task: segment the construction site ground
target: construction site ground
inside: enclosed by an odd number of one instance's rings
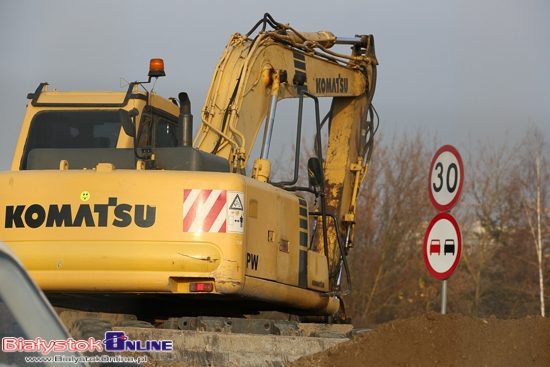
[[[430,313],[419,317],[392,321],[370,329],[354,330],[351,340],[340,334],[350,334],[351,325],[335,325],[326,329],[321,326],[299,324],[303,336],[281,335],[258,335],[242,333],[143,328],[138,326],[118,328],[124,330],[132,340],[170,339],[175,343],[173,352],[146,353],[148,361],[144,366],[241,366],[298,367],[315,366],[326,367],[385,366],[429,367],[434,366],[480,366],[484,367],[529,366],[550,366],[550,319],[540,317],[526,317],[521,319],[501,320],[494,317],[484,318],[474,318],[455,314],[445,315]],[[65,319],[72,314],[66,313]]]
[[[302,358],[288,365],[293,367],[318,366],[322,367],[387,366],[429,367],[436,366],[481,366],[485,367],[520,366],[550,366],[550,319],[540,317],[529,317],[511,320],[500,320],[493,317],[480,319],[458,315],[444,315],[430,313],[420,317],[389,322],[357,336],[351,341],[342,343],[325,351]]]

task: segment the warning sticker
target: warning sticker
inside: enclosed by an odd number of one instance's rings
[[[239,210],[243,210],[243,205],[239,193],[237,193],[230,206],[229,209]]]
[[[227,203],[230,203],[227,210],[227,214],[226,231],[229,232],[244,233],[244,192],[237,192],[227,191]]]
[[[183,214],[183,231],[195,233],[210,232],[215,232],[222,233],[226,232],[227,206],[226,190],[195,189],[184,189]]]

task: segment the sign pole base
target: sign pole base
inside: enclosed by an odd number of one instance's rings
[[[442,282],[441,301],[441,314],[444,315],[446,314],[447,304],[447,280],[443,280]]]

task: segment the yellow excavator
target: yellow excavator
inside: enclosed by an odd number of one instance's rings
[[[50,90],[44,82],[30,95],[10,171],[0,173],[0,238],[13,250],[55,306],[160,315],[211,314],[220,315],[275,310],[304,315],[334,316],[341,310],[341,297],[351,286],[346,257],[353,243],[357,196],[368,167],[377,123],[376,112],[371,104],[376,85],[376,59],[372,35],[339,38],[328,32],[305,33],[275,21],[268,13],[248,33],[232,35],[216,67],[201,114],[201,124],[194,139],[190,100],[185,92],[167,100],[151,90],[152,81],[165,75],[163,59],[152,59],[147,81],[130,83],[126,92],[69,92]],[[295,156],[287,181],[273,181],[269,156],[279,100],[297,98],[296,130],[287,134],[295,141]],[[307,124],[315,130],[313,155],[302,170],[301,157],[302,126]],[[319,98],[332,97],[329,112],[321,118]],[[305,100],[314,108],[314,121],[303,121]],[[260,156],[251,157],[258,134],[262,139]],[[348,45],[352,51],[345,54],[334,51],[333,45]],[[250,159],[255,157],[249,174],[246,169]],[[324,131],[328,129],[328,139],[323,141]]]

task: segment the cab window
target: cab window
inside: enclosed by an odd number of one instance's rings
[[[121,126],[120,116],[117,110],[57,110],[55,111],[46,111],[38,112],[33,118],[31,122],[23,156],[21,167],[25,167],[28,155],[33,149],[58,149],[81,148],[116,148]]]
[[[138,134],[138,147],[178,147],[178,132],[177,117],[157,109],[148,106],[143,111]]]
[[[28,152],[35,148],[103,148],[116,147],[121,125],[120,119],[118,111],[45,111],[37,113],[31,122],[28,139],[26,144]]]

